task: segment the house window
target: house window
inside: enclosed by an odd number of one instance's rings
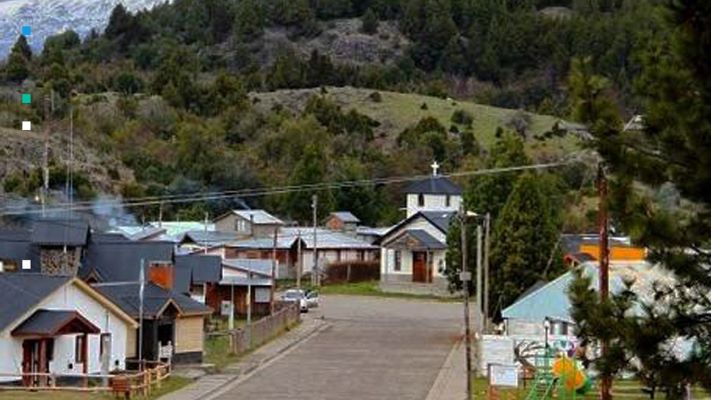
[[[446,195],[445,204],[446,202],[446,207],[450,207],[451,205],[451,197],[450,195]]]
[[[237,219],[236,222],[236,230],[240,232],[247,232],[248,230],[247,221],[246,221],[242,219]]]
[[[424,194],[419,194],[418,197],[418,206],[420,207],[424,207],[425,203],[425,198]]]
[[[0,272],[13,272],[17,271],[18,267],[18,265],[16,261],[10,260],[0,260]]]
[[[85,342],[85,337],[81,335],[75,337],[75,363],[83,363],[86,361],[84,357],[84,352],[83,350]]]
[[[402,263],[402,256],[401,251],[397,250],[394,253],[394,271],[401,271]]]

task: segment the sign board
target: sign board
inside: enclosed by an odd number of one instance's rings
[[[505,387],[518,388],[518,367],[515,365],[489,364],[488,368],[489,374],[489,385],[497,387]]]
[[[261,288],[255,288],[255,303],[269,303],[270,301],[270,288],[263,288],[259,287]]]
[[[172,358],[173,351],[173,347],[171,342],[168,342],[168,344],[164,346],[159,346],[159,358],[162,359],[168,359]]]
[[[221,316],[229,316],[232,310],[232,303],[229,301],[222,301],[221,303],[220,312]]]
[[[462,271],[464,272],[460,272],[459,276],[460,280],[464,282],[473,280],[472,279],[472,275],[470,271]]]

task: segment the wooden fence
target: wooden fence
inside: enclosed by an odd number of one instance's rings
[[[231,353],[240,354],[265,343],[300,321],[300,312],[298,304],[292,303],[278,303],[277,311],[273,314],[262,318],[252,323],[251,326],[245,326],[229,331],[212,333],[208,335],[209,337],[222,336],[228,336],[230,340]]]
[[[331,262],[326,269],[326,273],[325,282],[331,284],[335,283],[372,281],[380,279],[380,263],[377,261],[345,261],[343,262]]]
[[[54,392],[58,391],[75,392],[110,392],[128,398],[135,394],[149,395],[153,388],[160,388],[163,380],[171,376],[171,366],[165,363],[144,361],[144,367],[142,371],[125,371],[118,373],[106,375],[96,374],[67,374],[45,373],[0,373],[0,378],[13,378],[13,382],[7,383],[0,383],[0,391],[41,391]]]

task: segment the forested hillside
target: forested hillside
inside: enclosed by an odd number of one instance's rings
[[[509,136],[523,142],[533,161],[556,159],[577,148],[577,139],[553,127],[557,120],[571,116],[566,83],[573,57],[590,57],[592,72],[612,78],[609,91],[625,115],[638,111],[633,82],[646,39],[664,34],[658,23],[655,1],[587,0],[368,0],[177,0],[134,15],[117,5],[104,32],[94,32],[83,41],[71,30],[47,40],[42,54],[33,54],[21,36],[2,68],[3,87],[0,102],[0,126],[18,129],[21,120],[31,120],[38,132],[50,123],[52,132],[67,133],[71,108],[75,131],[82,143],[100,153],[113,155],[136,175],[114,174],[116,193],[128,197],[304,183],[426,173],[433,158],[443,163],[445,171],[469,170],[492,164],[490,147]],[[395,221],[401,201],[396,187],[373,186],[327,192],[320,203],[323,209],[350,209],[369,224]],[[296,220],[309,218],[309,194],[294,194],[247,199],[253,206],[268,206]],[[165,217],[201,218],[205,210],[215,214],[234,204],[224,201],[165,206]],[[4,178],[28,184],[4,184],[5,191],[31,197],[38,183],[22,179],[33,172],[25,170]],[[581,172],[572,170],[560,175],[560,196],[580,187]],[[35,100],[30,107],[18,104],[20,92],[31,92]],[[155,217],[157,206],[135,211]],[[44,114],[44,97],[51,97],[50,115]],[[104,186],[83,192],[88,199]],[[506,111],[473,103],[511,109]]]

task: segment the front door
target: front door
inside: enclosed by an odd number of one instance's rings
[[[426,252],[413,252],[413,282],[429,283],[427,263],[427,259]]]
[[[47,343],[52,339],[46,340],[40,340],[32,339],[23,341],[23,353],[22,370],[23,374],[33,374],[49,372],[49,363],[51,348],[51,343]],[[44,384],[46,380],[35,375],[23,375],[23,384],[26,386],[38,386]]]

